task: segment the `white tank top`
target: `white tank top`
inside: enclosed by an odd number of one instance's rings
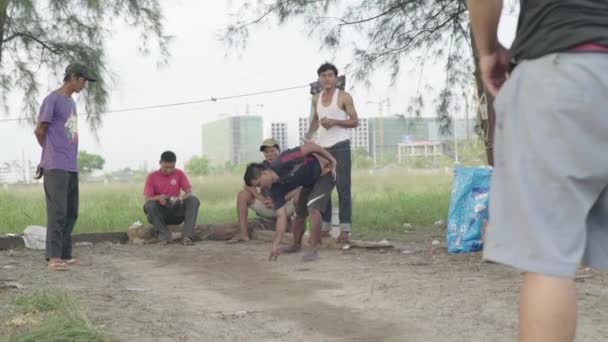
[[[349,129],[337,125],[333,126],[329,129],[325,128],[319,123],[318,133],[319,145],[325,148],[329,148],[338,143],[350,139]],[[336,89],[332,98],[331,104],[327,107],[323,105],[322,97],[325,91],[322,91],[319,95],[316,109],[319,121],[325,117],[338,120],[346,120],[349,118],[345,111],[338,107],[338,97],[340,90]]]

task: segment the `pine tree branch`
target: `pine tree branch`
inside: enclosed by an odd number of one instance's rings
[[[5,43],[10,42],[10,41],[19,37],[27,39],[34,41],[49,51],[50,51],[55,54],[59,54],[62,52],[61,51],[53,47],[48,43],[43,41],[36,37],[28,33],[22,32],[17,32],[8,37],[1,42]]]

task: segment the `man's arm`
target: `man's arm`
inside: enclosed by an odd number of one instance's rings
[[[180,174],[180,187],[183,192],[183,193],[178,200],[182,201],[186,199],[191,196],[192,196],[192,186],[186,174],[179,170]]]
[[[314,154],[318,155],[327,160],[333,164],[336,165],[336,161],[334,157],[326,150],[320,146],[314,143],[310,142],[308,142],[300,147],[300,150],[303,155],[309,155]]]
[[[478,50],[481,56],[493,54],[498,48],[499,45],[497,35],[497,31],[503,5],[503,0],[467,0],[473,33]]]
[[[163,195],[164,194],[159,194],[159,195],[148,197],[150,196],[145,196],[145,200],[147,201],[154,200],[162,200],[166,199],[167,196]]]
[[[330,118],[325,119],[330,127],[333,126],[338,126],[346,128],[355,128],[359,125],[358,119],[358,115],[356,111],[354,106],[354,102],[352,97],[348,92],[343,92],[343,96],[344,100],[343,107],[349,119],[344,120],[328,119]]]
[[[49,123],[47,122],[38,122],[38,123],[34,131],[34,133],[38,142],[42,148],[45,142],[46,133],[48,129]]]
[[[313,106],[314,113],[313,117],[310,123],[309,129],[305,136],[306,141],[310,141],[315,132],[318,130],[319,126],[319,120],[317,110],[317,104],[319,96],[318,95],[314,95],[312,101],[312,108]]]
[[[244,185],[244,190],[250,193],[256,199],[262,202],[263,202],[268,199],[266,198],[260,193],[256,187],[252,187]]]
[[[301,187],[299,187],[289,192],[285,197],[286,201],[289,201],[293,199],[297,196],[298,196],[300,191]]]
[[[192,190],[191,188],[186,190],[185,190],[180,199],[181,200],[183,201],[184,200],[192,196],[193,194],[192,195]]]
[[[158,201],[162,206],[166,205],[166,196],[162,194],[154,195],[155,191],[150,176],[148,176],[145,183],[144,188],[144,196],[145,202],[152,201]]]
[[[279,254],[279,248],[283,235],[286,230],[288,219],[286,210],[285,206],[284,206],[277,210],[277,215],[275,233],[273,237],[272,247],[269,260],[271,261],[274,257],[275,261]]]
[[[499,90],[506,81],[509,70],[510,61],[508,52],[499,42],[497,36],[497,31],[502,9],[503,2],[500,0],[468,0],[473,34],[479,54],[479,65],[483,82],[487,90],[491,95],[496,96]]]

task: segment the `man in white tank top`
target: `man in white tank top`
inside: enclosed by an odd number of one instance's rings
[[[338,72],[336,67],[328,62],[319,67],[317,72],[322,91],[313,97],[313,106],[316,110],[305,139],[310,140],[314,133],[318,131],[319,145],[328,150],[337,161],[337,172],[336,186],[339,197],[339,208],[340,230],[339,242],[348,242],[351,231],[352,221],[351,176],[351,154],[349,129],[358,127],[358,118],[351,95],[336,88]],[[323,214],[323,235],[328,237],[331,226],[332,205],[330,200]]]

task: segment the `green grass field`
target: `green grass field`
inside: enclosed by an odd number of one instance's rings
[[[367,171],[358,171],[353,173],[353,230],[357,236],[369,236],[394,232],[403,232],[403,223],[409,223],[416,227],[426,227],[447,216],[452,176],[445,174],[412,174],[400,169],[371,173]],[[124,231],[135,221],[147,222],[142,210],[143,200],[142,194],[143,184],[91,184],[81,183],[80,188],[80,203],[79,218],[75,229],[75,233]],[[21,233],[27,225],[46,225],[46,217],[44,195],[42,185],[13,186],[0,190],[0,234],[9,233]],[[199,214],[199,223],[227,223],[236,221],[236,195],[242,186],[242,179],[234,174],[223,176],[208,176],[198,179],[192,179],[195,194],[201,199],[201,210]]]

